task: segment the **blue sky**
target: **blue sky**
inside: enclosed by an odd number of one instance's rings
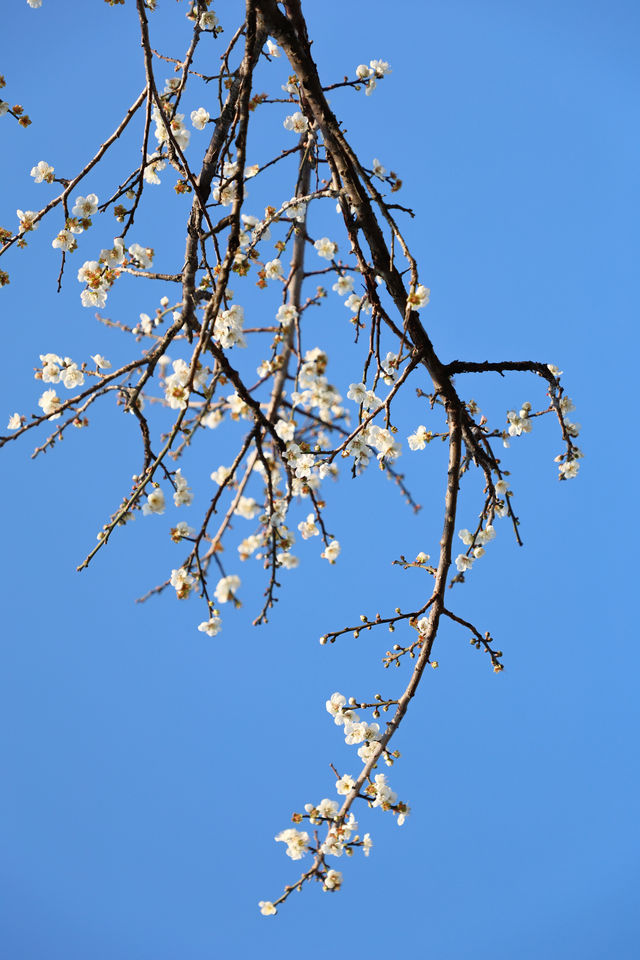
[[[324,957],[330,951],[410,950],[443,960],[638,956],[637,686],[631,518],[637,451],[629,435],[635,398],[638,171],[638,7],[631,2],[450,2],[348,5],[306,3],[315,57],[326,80],[339,80],[359,63],[382,57],[394,68],[370,98],[336,91],[331,102],[365,161],[377,156],[404,179],[401,200],[417,212],[408,232],[433,298],[423,317],[442,359],[531,358],[559,364],[576,407],[585,457],[578,480],[559,484],[553,458],[560,448],[554,427],[544,422],[505,451],[526,546],[518,549],[504,527],[455,599],[456,611],[492,632],[504,652],[505,672],[496,677],[462,631],[445,625],[436,649],[440,668],[426,676],[396,743],[403,755],[389,778],[413,813],[402,828],[378,810],[357,812],[375,845],[370,857],[341,862],[345,886],[336,896],[307,888],[270,921],[258,916],[257,900],[274,898],[299,872],[272,838],[305,802],[332,795],[331,761],[347,769],[352,758],[323,706],[334,689],[359,696],[402,688],[406,675],[388,676],[379,665],[387,640],[370,635],[321,648],[318,635],[368,614],[414,604],[422,592],[418,572],[402,573],[389,562],[401,553],[435,552],[441,521],[443,449],[403,455],[402,465],[423,511],[415,517],[377,471],[331,487],[328,510],[344,552],[334,568],[304,549],[268,627],[250,628],[263,589],[260,569],[242,566],[244,607],[227,618],[223,635],[212,640],[195,631],[201,608],[168,595],[140,607],[134,600],[176,564],[164,517],[135,521],[80,575],[74,571],[139,464],[136,431],[115,409],[96,410],[91,427],[32,463],[30,441],[4,447],[3,618],[0,733],[4,786],[0,798],[0,943],[6,960],[165,960],[251,955]],[[39,11],[17,1],[7,16],[2,63],[8,101],[23,103],[34,122],[25,132],[3,117],[1,224],[14,225],[15,208],[37,209],[48,188],[34,185],[27,173],[42,158],[69,174],[112,129],[144,84],[133,7],[46,0]],[[12,283],[1,292],[7,362],[0,388],[1,416],[31,409],[40,393],[31,372],[45,350],[83,358],[98,350],[115,361],[128,347],[81,308],[75,276],[55,295],[54,223],[42,224],[29,249],[7,257]],[[508,408],[545,399],[537,380],[459,377],[457,385],[500,425]],[[330,301],[318,313],[313,334],[329,351],[334,382],[344,391],[360,370],[341,304]],[[180,256],[185,206],[167,195],[140,217],[140,239],[152,235],[160,257]],[[154,43],[176,57],[182,52],[183,8],[166,1],[152,21]],[[102,197],[126,170],[136,145],[134,131],[102,173],[86,183]],[[203,482],[231,448],[217,433],[184,472]],[[130,320],[149,307],[148,292],[133,284],[110,299],[111,315]],[[259,139],[285,147],[279,107],[257,118]],[[477,513],[477,483],[464,486],[459,525],[470,526]],[[407,434],[426,418],[423,408],[410,397],[402,408]],[[87,241],[82,260],[113,237],[109,222]],[[240,4],[227,1],[215,7],[223,24],[234,22]],[[268,68],[285,82],[283,62]]]

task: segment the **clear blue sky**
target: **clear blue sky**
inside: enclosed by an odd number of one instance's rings
[[[441,668],[427,675],[396,744],[404,756],[390,776],[413,813],[402,828],[378,810],[357,812],[376,844],[370,857],[341,861],[345,887],[335,896],[307,888],[270,921],[258,915],[257,900],[274,898],[299,872],[272,838],[305,802],[332,795],[331,761],[348,768],[350,755],[323,708],[334,689],[358,696],[399,688],[406,678],[381,671],[384,636],[320,648],[318,635],[360,615],[415,603],[421,583],[388,563],[401,552],[434,551],[440,527],[442,451],[402,457],[423,512],[414,517],[378,473],[331,488],[330,521],[344,552],[333,569],[307,550],[267,628],[250,628],[263,583],[258,568],[242,566],[244,606],[212,640],[194,630],[201,608],[168,596],[140,607],[133,600],[176,564],[164,517],[135,522],[81,575],[74,572],[139,463],[136,436],[116,410],[97,411],[94,427],[31,463],[29,441],[4,448],[3,601],[0,684],[0,955],[7,960],[200,960],[216,956],[324,957],[332,953],[408,952],[441,960],[638,957],[638,655],[631,525],[638,449],[632,434],[637,375],[639,10],[631,0],[505,0],[347,4],[327,0],[305,5],[321,75],[335,81],[372,57],[387,59],[394,69],[371,98],[336,92],[331,101],[364,159],[379,158],[405,181],[400,199],[417,211],[410,235],[432,298],[424,319],[443,359],[532,358],[560,365],[580,423],[585,457],[579,479],[560,485],[552,459],[560,448],[551,423],[513,444],[508,454],[525,547],[519,550],[504,529],[456,598],[457,610],[497,637],[507,669],[496,677],[462,631],[444,629],[436,651]],[[68,176],[111,130],[144,84],[133,6],[46,0],[38,11],[17,0],[4,15],[4,99],[24,104],[34,123],[26,132],[2,118],[0,224],[14,225],[15,208],[38,209],[49,188],[32,184],[28,170],[42,158]],[[126,346],[81,308],[75,279],[56,297],[51,222],[7,262],[12,284],[0,292],[5,346],[0,412],[29,411],[40,393],[31,373],[40,352],[53,351],[81,359],[98,350],[116,361]],[[457,381],[500,424],[506,409],[544,398],[537,382],[514,376]],[[180,255],[183,211],[168,199],[143,221],[161,253]],[[166,0],[152,24],[154,44],[180,57],[184,9]],[[318,345],[329,345],[346,323],[341,306],[326,305],[318,316]],[[89,186],[102,196],[131,166],[124,149]],[[133,320],[148,304],[140,287],[112,300],[112,315]],[[339,387],[357,379],[357,352],[342,346],[331,362]],[[194,477],[226,461],[212,433],[211,450],[191,467]],[[470,526],[478,510],[473,484],[464,496],[460,524]],[[280,112],[258,122],[282,144]],[[239,2],[216,5],[222,24],[234,22]],[[87,244],[98,248],[113,237],[109,224]],[[425,419],[407,402],[410,430]]]

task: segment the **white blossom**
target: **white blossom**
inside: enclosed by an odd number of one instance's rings
[[[335,891],[339,890],[343,880],[343,876],[341,872],[333,869],[329,869],[324,879],[323,890],[328,891]]]
[[[575,458],[574,460],[562,462],[559,466],[560,479],[569,479],[577,476],[579,469],[579,463]]]
[[[192,111],[190,115],[191,121],[195,129],[202,131],[210,120],[210,115],[206,109],[201,107],[196,110]]]
[[[45,161],[41,160],[31,169],[30,174],[34,179],[35,184],[45,182],[49,183],[53,182],[54,176],[54,168]]]
[[[299,831],[294,828],[289,828],[280,832],[274,839],[278,842],[283,842],[287,844],[286,854],[293,860],[300,860],[304,856],[309,840],[309,835],[303,831]]]
[[[271,901],[260,901],[258,905],[260,909],[261,914],[265,916],[271,916],[277,914],[277,909]]]
[[[176,591],[178,599],[185,599],[189,594],[192,587],[195,582],[195,578],[187,572],[186,568],[182,567],[171,571],[170,584]]]
[[[457,570],[460,572],[464,572],[471,569],[473,562],[473,558],[463,554],[459,554],[455,561]]]
[[[350,275],[346,275],[344,276],[339,276],[336,282],[332,286],[332,290],[338,293],[338,295],[342,296],[353,291],[354,281]]]
[[[339,795],[347,795],[352,790],[355,785],[355,782],[351,776],[346,774],[337,780],[336,785],[336,790]]]
[[[308,120],[299,110],[293,114],[286,117],[283,123],[285,129],[301,134],[307,130],[308,126]]]
[[[407,299],[410,304],[418,309],[419,309],[425,306],[429,303],[430,295],[430,289],[422,285],[418,285],[414,291],[410,293]]]
[[[276,259],[266,262],[264,268],[265,275],[267,279],[279,279],[283,277],[282,265],[279,259]]]
[[[92,193],[86,197],[78,196],[72,208],[72,215],[81,219],[89,219],[98,211],[98,199],[97,195]]]
[[[201,622],[198,627],[198,631],[206,633],[210,637],[218,635],[222,628],[222,619],[216,616],[212,616],[209,620]]]
[[[199,26],[201,30],[213,30],[218,24],[218,19],[216,15],[213,11],[205,11],[200,15],[199,22]]]
[[[235,594],[241,585],[241,579],[236,575],[230,575],[224,577],[219,580],[214,592],[214,596],[219,603],[225,603],[235,598]]]
[[[54,389],[49,389],[44,392],[38,401],[38,405],[42,408],[43,414],[51,419],[58,419],[61,415],[60,413],[56,412],[62,404]]]
[[[23,211],[19,209],[16,211],[19,221],[19,232],[21,233],[31,231],[37,229],[37,223],[33,222],[38,213],[34,211]]]
[[[111,368],[112,363],[99,353],[95,355],[91,355],[91,359],[93,360],[97,368],[107,369]]]
[[[321,554],[321,558],[328,560],[330,564],[334,564],[340,552],[340,546],[339,541],[334,539],[329,544]]]
[[[254,498],[242,496],[239,500],[234,512],[236,514],[246,519],[252,519],[262,510]]]
[[[161,488],[158,487],[153,489],[147,497],[147,501],[142,508],[143,515],[157,514],[162,515],[166,507],[164,494]]]
[[[409,446],[412,451],[420,450],[424,449],[431,435],[424,425],[419,425],[414,433],[408,437],[408,442]]]
[[[7,429],[14,430],[20,429],[22,425],[22,419],[19,413],[15,412],[10,417],[7,425]]]
[[[326,237],[315,240],[314,247],[320,257],[329,260],[333,258],[338,249],[338,245]]]
[[[315,522],[315,518],[313,513],[309,513],[306,520],[299,523],[298,528],[303,539],[308,539],[319,534],[320,532]]]

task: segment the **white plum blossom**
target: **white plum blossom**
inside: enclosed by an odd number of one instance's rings
[[[212,616],[206,621],[201,622],[198,627],[198,631],[206,633],[210,637],[218,635],[222,628],[222,621],[220,617]]]
[[[369,856],[370,850],[373,845],[370,834],[366,833],[362,840],[362,846],[363,852],[365,856]]]
[[[289,828],[280,832],[274,839],[278,842],[283,842],[287,844],[287,856],[294,860],[300,860],[304,856],[309,840],[309,835],[303,831],[299,831],[294,828]]]
[[[260,909],[261,914],[265,916],[272,916],[277,914],[277,910],[272,901],[259,901],[258,905]]]
[[[23,211],[19,209],[16,211],[19,221],[19,233],[28,232],[37,229],[37,223],[33,222],[38,213],[34,211]]]
[[[54,353],[48,353],[40,356],[40,360],[43,366],[42,371],[42,381],[48,383],[57,383],[60,379],[60,369],[63,364],[62,358]]]
[[[31,169],[30,174],[34,179],[34,183],[41,183],[43,182],[52,183],[54,179],[54,168],[45,161],[41,160]]]
[[[66,229],[62,229],[52,241],[52,247],[55,249],[60,249],[66,252],[73,252],[77,247],[77,242],[71,232]]]
[[[371,68],[365,64],[360,64],[356,69],[356,74],[360,80],[364,80],[368,79],[373,73]]]
[[[416,308],[419,309],[425,306],[429,303],[430,295],[430,289],[421,284],[416,287],[415,291],[409,294],[408,299],[407,297],[409,303]]]
[[[309,513],[306,520],[299,523],[298,528],[303,539],[308,539],[319,534],[320,532],[315,522],[315,518],[313,513]]]
[[[72,208],[72,215],[81,219],[89,219],[98,211],[98,199],[97,195],[92,193],[84,197],[80,196],[76,197],[74,205]]]
[[[340,553],[340,547],[339,540],[332,540],[321,554],[321,558],[328,560],[331,564],[335,563]]]
[[[280,418],[275,425],[275,432],[286,444],[293,440],[295,433],[295,421],[286,421]]]
[[[457,570],[462,573],[466,571],[471,569],[473,562],[473,558],[465,555],[461,554],[457,556],[455,561]]]
[[[392,70],[388,62],[380,60],[370,60],[370,69],[377,78],[381,78],[392,72]]]
[[[336,691],[325,704],[327,712],[334,718],[335,725],[343,725],[350,721],[356,721],[357,718],[351,709],[346,706],[347,701],[345,696]]]
[[[112,363],[99,353],[95,355],[91,355],[91,359],[93,360],[97,368],[107,369],[111,368]]]
[[[210,120],[210,115],[206,109],[201,107],[196,110],[192,111],[190,115],[191,121],[195,129],[202,131]]]
[[[42,4],[42,0],[27,0],[28,5],[32,8],[37,9],[35,8],[40,8]]]
[[[420,450],[424,449],[431,436],[431,432],[426,430],[425,425],[419,425],[414,434],[413,434],[408,437],[408,442],[409,446],[412,451]]]
[[[338,295],[342,296],[353,291],[354,281],[350,274],[345,276],[339,276],[336,282],[332,286],[332,290],[338,293]]]
[[[261,508],[254,498],[241,496],[234,511],[235,514],[246,519],[253,519],[261,510]]]
[[[345,774],[336,781],[336,789],[339,795],[347,795],[352,790],[355,785],[355,782],[351,776],[347,774]]]
[[[142,508],[143,515],[157,514],[161,516],[164,512],[166,504],[164,494],[161,488],[158,487],[153,489],[147,497],[147,501]]]
[[[283,122],[283,125],[286,129],[300,134],[306,131],[309,123],[307,118],[299,111],[294,113],[294,114],[287,116]]]
[[[182,476],[180,468],[175,471],[174,482],[176,487],[173,496],[174,503],[176,507],[183,505],[190,505],[193,501],[193,494],[186,478]]]
[[[265,275],[267,279],[281,279],[283,275],[282,265],[280,260],[276,258],[276,259],[266,262],[264,268]]]
[[[158,172],[166,168],[166,162],[158,152],[148,155],[147,156],[147,163],[144,169],[144,181],[149,184],[158,185],[161,183]]]
[[[198,24],[201,30],[209,31],[214,29],[218,24],[218,19],[216,15],[213,11],[205,11],[200,16]]]
[[[329,869],[324,879],[323,890],[328,891],[335,891],[339,890],[342,883],[343,877],[342,873],[334,869]]]
[[[221,485],[229,476],[231,472],[231,468],[224,466],[219,466],[216,470],[212,472],[210,476],[213,481],[219,485]]]
[[[7,425],[7,429],[14,430],[19,429],[22,425],[22,418],[19,413],[15,412],[10,417]]]
[[[54,389],[49,389],[44,392],[38,401],[38,405],[42,408],[43,414],[51,419],[57,419],[62,415],[57,412],[61,404],[61,402]]]
[[[368,792],[375,797],[372,806],[377,807],[379,806],[386,810],[397,803],[397,795],[388,784],[384,773],[375,775],[373,784],[368,788]]]
[[[579,462],[576,459],[564,462],[559,465],[559,469],[560,479],[566,480],[577,476],[579,469]]]
[[[267,50],[269,55],[275,58],[279,58],[281,54],[280,55],[280,50],[278,46],[272,40],[268,39],[267,42]]]
[[[112,248],[101,249],[99,261],[112,269],[122,264],[125,258],[124,241],[119,237],[114,239]]]
[[[65,358],[65,366],[61,371],[60,378],[66,389],[73,389],[77,386],[82,386],[84,383],[84,375],[75,362],[71,362],[69,358]]]
[[[383,180],[386,174],[386,169],[380,162],[377,158],[374,158],[372,166],[373,172],[375,176]]]
[[[233,304],[232,307],[219,313],[214,324],[214,337],[220,342],[221,346],[227,349],[236,345],[242,348],[247,346],[246,340],[243,333],[244,311],[242,307],[237,304]]]
[[[195,578],[187,572],[186,568],[182,567],[181,568],[172,570],[169,584],[175,588],[178,599],[186,599],[191,589],[195,582]]]
[[[323,237],[315,241],[314,246],[319,256],[330,261],[335,255],[339,246],[327,237]]]
[[[195,533],[194,528],[190,527],[186,521],[179,521],[174,528],[171,528],[171,538],[173,542],[178,543],[185,537],[193,537]]]
[[[146,247],[142,247],[139,243],[135,243],[128,247],[128,254],[144,269],[148,269],[152,266],[153,256],[153,249]]]
[[[279,307],[275,318],[285,327],[289,325],[298,318],[298,310],[292,305],[288,304],[284,304]]]
[[[230,575],[224,577],[219,580],[214,592],[214,596],[219,603],[225,603],[235,598],[235,594],[241,585],[241,579],[236,575]]]

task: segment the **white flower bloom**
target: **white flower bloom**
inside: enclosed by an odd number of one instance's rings
[[[356,69],[356,74],[359,79],[363,80],[367,79],[371,76],[373,72],[371,68],[365,64],[360,64]]]
[[[338,293],[338,295],[342,296],[353,291],[354,281],[350,275],[338,277],[337,281],[332,285],[332,290]]]
[[[105,264],[109,268],[115,268],[123,263],[125,256],[124,243],[122,238],[114,238],[113,248],[106,248],[101,250],[100,255],[100,262]]]
[[[173,498],[175,506],[178,507],[182,505],[190,505],[193,501],[193,493],[188,485],[188,482],[186,478],[182,476],[181,469],[178,469],[175,474],[174,481],[176,488],[173,494]]]
[[[392,70],[388,62],[380,60],[371,60],[370,65],[371,71],[377,76],[375,77],[381,78],[387,74],[391,73]]]
[[[347,795],[355,785],[355,782],[350,775],[345,774],[336,781],[336,789],[339,795]]]
[[[31,231],[37,229],[37,225],[34,220],[38,213],[34,211],[23,211],[18,209],[16,212],[19,220],[19,232],[21,233]]]
[[[464,572],[471,569],[473,562],[473,558],[463,554],[459,554],[455,561],[457,570],[460,572]]]
[[[269,55],[275,58],[279,58],[281,54],[280,55],[280,51],[279,46],[269,39],[267,41],[267,49]]]
[[[252,519],[262,510],[254,498],[241,496],[235,509],[234,513],[246,519]]]
[[[287,551],[277,553],[276,558],[278,564],[286,569],[296,569],[299,565],[299,558]]]
[[[373,845],[370,834],[366,833],[363,838],[362,842],[362,846],[363,852],[365,856],[369,856],[370,850]]]
[[[308,539],[319,534],[320,532],[315,523],[315,518],[313,513],[309,513],[306,520],[299,523],[298,528],[303,539]]]
[[[61,370],[61,379],[64,385],[68,389],[73,389],[84,384],[84,375],[81,370],[79,370],[76,363],[70,362]]]
[[[45,161],[39,161],[38,164],[31,169],[30,174],[34,179],[35,183],[42,183],[43,181],[49,183],[53,182],[54,176],[54,168]]]
[[[89,219],[98,211],[98,199],[97,195],[92,193],[86,197],[78,196],[71,211],[73,216],[82,219]]]
[[[219,603],[225,603],[235,598],[235,594],[241,585],[241,579],[236,575],[230,575],[220,579],[214,591],[214,596]]]
[[[329,260],[333,258],[338,249],[338,245],[327,237],[323,237],[314,242],[314,247],[320,257]]]
[[[171,529],[171,538],[175,543],[179,543],[185,537],[193,537],[195,533],[195,529],[191,527],[184,521],[179,521],[174,528]]]
[[[559,369],[556,365],[552,364],[548,364],[547,367],[551,374],[557,379],[562,375],[563,371]]]
[[[142,269],[148,269],[152,266],[153,256],[153,250],[150,248],[143,248],[139,243],[134,243],[128,248],[128,252],[132,258],[138,262]]]
[[[19,413],[15,412],[10,416],[9,421],[7,425],[7,429],[14,430],[20,429],[22,425],[22,419]]]
[[[231,468],[224,466],[219,466],[216,470],[212,472],[210,476],[213,481],[219,485],[221,485],[229,476],[231,472]]]
[[[49,389],[44,392],[38,401],[38,405],[42,408],[43,414],[51,419],[58,419],[62,414],[55,412],[59,409],[61,402],[54,389]]]
[[[0,117],[5,115],[8,111],[10,106],[8,102],[0,99]]]
[[[42,0],[27,0],[28,5],[32,8],[37,8],[41,7],[42,3]]]
[[[260,901],[258,905],[260,909],[261,914],[265,916],[271,916],[277,914],[277,909],[271,901]]]
[[[166,168],[166,163],[159,153],[155,153],[151,155],[147,155],[147,163],[144,169],[144,181],[150,184],[159,185],[161,181],[158,175],[158,172]]]
[[[179,77],[171,77],[166,79],[164,89],[162,93],[167,94],[175,93],[179,87],[181,81]]]
[[[55,249],[60,249],[66,252],[73,252],[77,247],[77,242],[71,232],[66,229],[62,229],[52,241],[52,247]]]
[[[216,616],[212,616],[208,621],[204,621],[198,625],[198,631],[206,633],[210,637],[218,635],[222,628],[222,619]]]
[[[386,174],[386,169],[380,162],[377,158],[374,158],[372,166],[374,175],[383,180]]]
[[[420,636],[425,636],[427,632],[429,627],[429,620],[426,616],[417,621],[416,626]]]
[[[195,582],[195,578],[187,572],[186,568],[183,567],[178,569],[173,569],[170,578],[170,584],[175,588],[178,599],[185,599],[189,594],[192,587]]]
[[[300,134],[304,132],[308,129],[308,120],[299,110],[293,114],[285,118],[283,125],[286,129]]]
[[[321,558],[328,560],[332,564],[335,562],[340,553],[340,545],[338,540],[332,540],[321,554]]]
[[[163,491],[159,487],[153,489],[147,497],[147,502],[142,506],[143,515],[157,514],[162,515],[165,509],[165,499]]]
[[[376,82],[374,79],[370,79],[367,84],[365,91],[366,96],[370,96],[376,88]]]
[[[298,310],[292,305],[284,304],[279,307],[275,318],[284,326],[287,326],[296,319],[298,315]]]
[[[91,355],[91,359],[93,360],[97,368],[107,369],[111,368],[112,364],[105,357],[98,353],[99,354]]]
[[[218,19],[216,15],[213,11],[206,11],[201,14],[199,21],[199,26],[201,30],[213,30],[218,24]]]
[[[422,285],[418,285],[413,293],[410,293],[407,299],[410,304],[416,308],[419,309],[425,306],[429,303],[430,295],[430,289]]]
[[[370,742],[364,743],[359,748],[357,752],[360,759],[365,764],[375,756],[378,750],[377,742],[371,740]]]
[[[300,860],[306,852],[306,848],[309,841],[309,837],[307,833],[303,831],[299,831],[293,828],[289,828],[280,832],[274,839],[278,842],[283,842],[287,844],[286,854],[293,860]]]
[[[579,469],[579,465],[578,461],[574,459],[574,460],[564,462],[559,465],[559,469],[560,479],[569,479],[577,476]]]
[[[342,873],[333,869],[329,869],[325,877],[323,885],[323,890],[328,891],[335,891],[339,890],[342,883],[343,877]]]
[[[275,259],[267,262],[264,267],[265,275],[267,279],[279,279],[283,277],[282,265],[279,259]]]
[[[408,437],[408,442],[409,446],[412,451],[420,450],[424,449],[431,434],[426,429],[425,425],[419,425],[414,434],[413,434]]]
[[[207,110],[201,107],[196,110],[192,111],[190,116],[192,124],[196,130],[203,130],[210,120],[210,115]]]
[[[286,443],[290,442],[294,439],[296,422],[294,420],[286,421],[280,418],[275,425],[275,433]]]

